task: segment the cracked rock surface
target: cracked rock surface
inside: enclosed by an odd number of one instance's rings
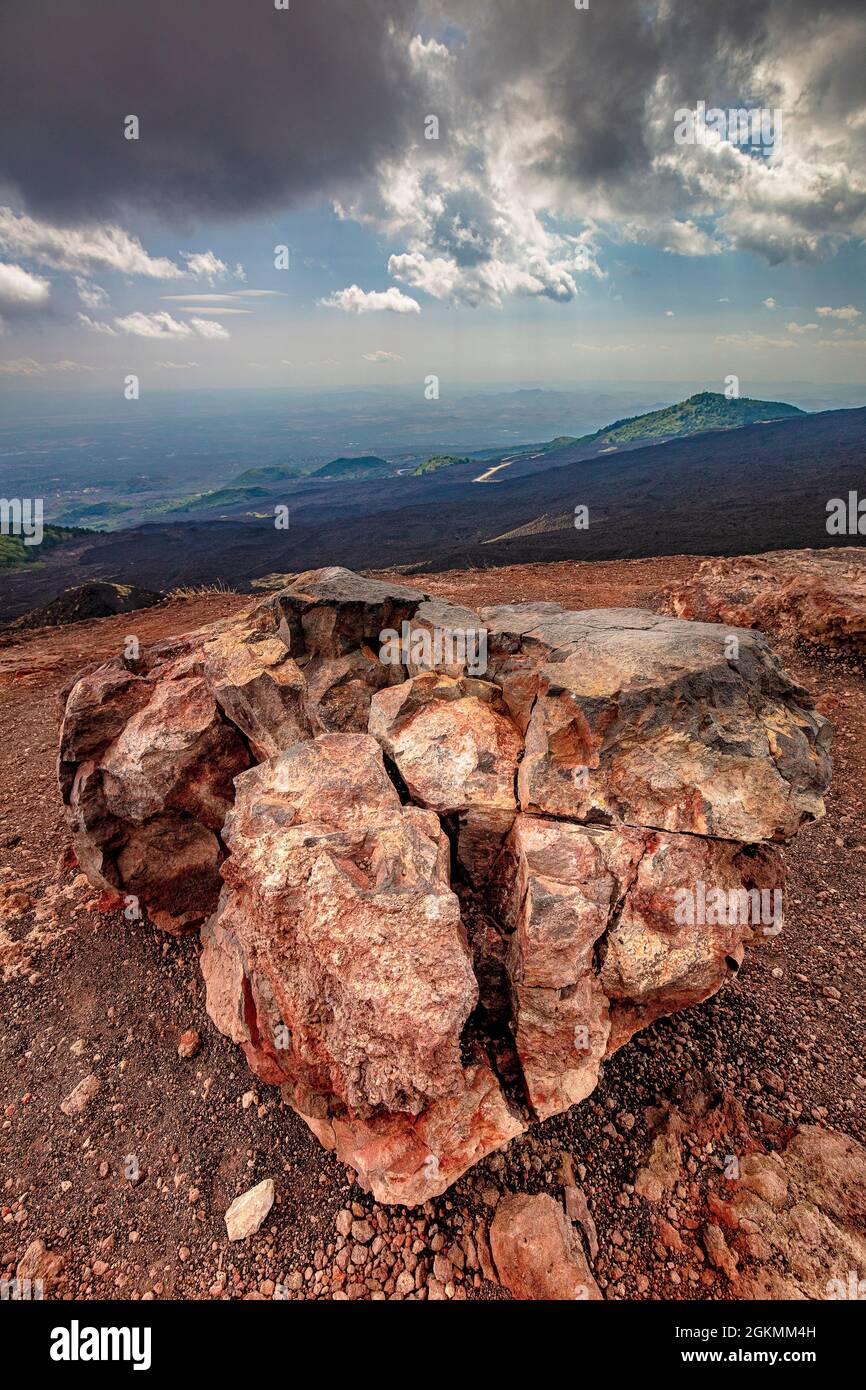
[[[119,659],[82,676],[69,693],[61,742],[60,781],[80,863],[94,884],[134,898],[156,924],[174,932],[200,926],[208,1011],[263,1081],[275,1084],[312,1129],[381,1201],[413,1205],[445,1191],[467,1168],[538,1120],[560,1112],[591,1094],[605,1057],[656,1018],[704,1000],[721,986],[767,923],[740,908],[766,903],[783,885],[778,846],[821,815],[830,772],[828,724],[775,660],[760,633],[625,609],[572,612],[553,604],[508,605],[471,614],[409,588],[328,569],[306,573],[244,615],[130,659]],[[470,673],[453,644],[426,640],[474,625],[466,652],[486,654],[485,670]],[[407,637],[386,650],[385,632]]]

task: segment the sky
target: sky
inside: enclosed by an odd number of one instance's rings
[[[118,395],[133,372],[142,392],[260,386],[300,391],[418,385],[436,375],[442,394],[488,384],[695,380],[719,391],[733,374],[747,395],[750,382],[863,383],[866,378],[866,83],[866,13],[861,0],[777,0],[751,5],[593,0],[583,10],[564,0],[345,0],[232,0],[87,0],[4,0],[0,12],[0,127],[0,391]],[[699,105],[767,112],[766,138],[748,145],[724,122],[684,120]]]

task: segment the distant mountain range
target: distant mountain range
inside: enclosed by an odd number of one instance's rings
[[[617,421],[589,435],[579,437],[563,436],[543,444],[483,457],[488,464],[506,461],[513,477],[518,473],[538,472],[561,463],[574,461],[576,457],[608,453],[623,448],[633,448],[710,431],[735,429],[745,425],[806,414],[797,407],[783,402],[770,402],[746,398],[728,398],[720,393],[702,392],[676,404]],[[431,460],[414,471],[420,473],[435,468],[473,463],[478,461],[453,456]]]
[[[283,501],[287,482],[359,482],[409,476],[425,478],[448,471],[450,479],[474,479],[495,468],[497,482],[503,481],[506,469],[510,478],[537,472],[585,458],[710,431],[734,429],[757,422],[803,415],[799,408],[789,404],[748,399],[729,399],[721,393],[703,392],[673,405],[618,421],[583,437],[561,436],[553,440],[512,450],[497,450],[463,454],[434,455],[407,469],[404,458],[386,459],[376,455],[337,458],[317,467],[303,469],[289,466],[248,469],[216,491],[174,504],[170,511],[209,513],[223,517],[232,514],[261,514],[260,500],[270,491],[279,492]]]
[[[13,618],[86,578],[133,583],[157,590],[188,584],[222,583],[243,589],[260,576],[340,563],[356,569],[401,568],[405,573],[567,559],[592,560],[682,553],[716,555],[857,543],[858,537],[831,537],[826,530],[827,501],[864,488],[866,476],[866,408],[808,414],[777,403],[732,401],[706,393],[679,406],[617,423],[583,441],[558,443],[547,455],[540,447],[396,476],[288,481],[254,502],[259,517],[177,519],[106,534],[79,535],[47,551],[20,572],[5,571],[0,589],[0,618]],[[279,531],[272,520],[274,500],[289,504],[290,527]],[[575,507],[588,508],[589,527],[575,529]],[[646,430],[681,431],[648,444]],[[737,412],[752,412],[755,423],[729,424]],[[714,427],[694,433],[695,420],[714,420]]]
[[[52,519],[58,524],[91,526],[99,530],[118,530],[164,518],[180,519],[188,515],[214,518],[262,518],[274,505],[301,499],[305,504],[316,497],[316,488],[326,489],[329,505],[334,484],[370,483],[389,478],[400,482],[406,502],[411,499],[406,480],[446,474],[450,480],[500,482],[588,458],[713,430],[729,430],[759,421],[802,415],[797,407],[778,402],[726,398],[720,393],[702,392],[679,403],[617,421],[587,436],[561,436],[541,443],[513,448],[425,456],[399,454],[386,458],[376,454],[337,457],[323,464],[312,459],[303,463],[267,464],[215,479],[216,485],[205,491],[180,494],[171,478],[149,496],[142,496],[142,479],[136,479],[135,489],[124,493],[120,481],[112,480],[111,496],[70,505]]]

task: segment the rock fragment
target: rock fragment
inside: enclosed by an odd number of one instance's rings
[[[499,1204],[490,1227],[490,1246],[500,1281],[517,1300],[600,1301],[602,1296],[577,1238],[558,1203],[546,1194],[535,1195],[507,1195]]]
[[[275,1192],[273,1180],[269,1178],[262,1181],[233,1200],[225,1215],[226,1230],[230,1241],[243,1240],[258,1232],[268,1215],[274,1202]]]
[[[76,1085],[60,1104],[60,1110],[70,1118],[83,1112],[100,1089],[100,1079],[92,1073],[80,1081]]]

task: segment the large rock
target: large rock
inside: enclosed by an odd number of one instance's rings
[[[434,600],[432,605],[422,591],[365,578],[337,566],[299,574],[282,591],[263,601],[257,611],[279,637],[303,673],[306,690],[304,704],[306,723],[313,732],[366,732],[372,696],[386,686],[402,682],[411,671],[410,620],[417,614],[426,613],[421,622],[425,632],[442,617]]]
[[[378,744],[366,735],[325,735],[299,745],[237,779],[237,803],[224,832],[231,854],[224,866],[225,888],[219,915],[219,929],[238,940],[252,981],[262,979],[291,1038],[282,1058],[286,1076],[314,1077],[328,1093],[360,1115],[380,1107],[416,1115],[431,1101],[459,1093],[463,1083],[459,1037],[478,996],[458,902],[449,886],[447,841],[434,814],[413,806],[403,807],[386,773]]]
[[[82,676],[69,691],[61,737],[59,779],[79,861],[93,883],[131,896],[163,929],[180,930],[201,924],[214,909],[219,892],[223,821],[234,800],[233,779],[240,771],[316,734],[332,730],[366,732],[372,695],[385,685],[406,680],[407,669],[378,659],[381,629],[406,620],[426,598],[423,593],[366,580],[345,570],[331,569],[300,575],[284,593],[261,601],[248,612],[108,663]]]
[[[290,585],[265,601],[265,605],[274,615],[277,628],[294,657],[304,654],[337,657],[364,647],[378,655],[383,632],[400,631],[403,622],[411,619],[427,595],[420,591],[363,577],[340,567],[329,567],[299,574]]]
[[[510,1109],[490,1068],[481,1059],[466,1067],[461,1056],[462,1030],[476,1002],[477,990],[457,899],[449,888],[447,842],[436,816],[415,806],[402,806],[374,739],[359,735],[322,735],[239,777],[236,806],[224,831],[231,853],[223,868],[226,885],[218,915],[206,928],[202,961],[210,1015],[222,1030],[242,1045],[254,1069],[264,1080],[284,1082],[284,1094],[325,1144],[337,1150],[381,1200],[415,1203],[443,1190],[473,1162],[519,1133],[524,1125]]]
[[[866,652],[866,549],[850,547],[820,551],[804,550],[704,560],[691,580],[670,590],[669,608],[680,617],[772,631],[816,645]]]
[[[256,759],[263,761],[311,734],[311,726],[306,709],[307,687],[303,675],[279,636],[263,628],[260,621],[216,632],[203,646],[204,669],[220,709],[244,734]]]
[[[331,569],[303,574],[247,613],[87,673],[70,690],[61,741],[60,781],[81,865],[94,883],[136,897],[157,924],[174,931],[200,924],[208,1012],[263,1082],[280,1086],[285,1100],[382,1201],[416,1204],[442,1192],[474,1163],[539,1119],[558,1114],[593,1091],[603,1058],[656,1018],[704,1000],[738,969],[748,942],[779,931],[782,871],[775,845],[821,814],[829,772],[828,729],[806,693],[789,680],[759,634],[628,610],[569,612],[550,604],[510,606],[474,614],[410,589]]]

